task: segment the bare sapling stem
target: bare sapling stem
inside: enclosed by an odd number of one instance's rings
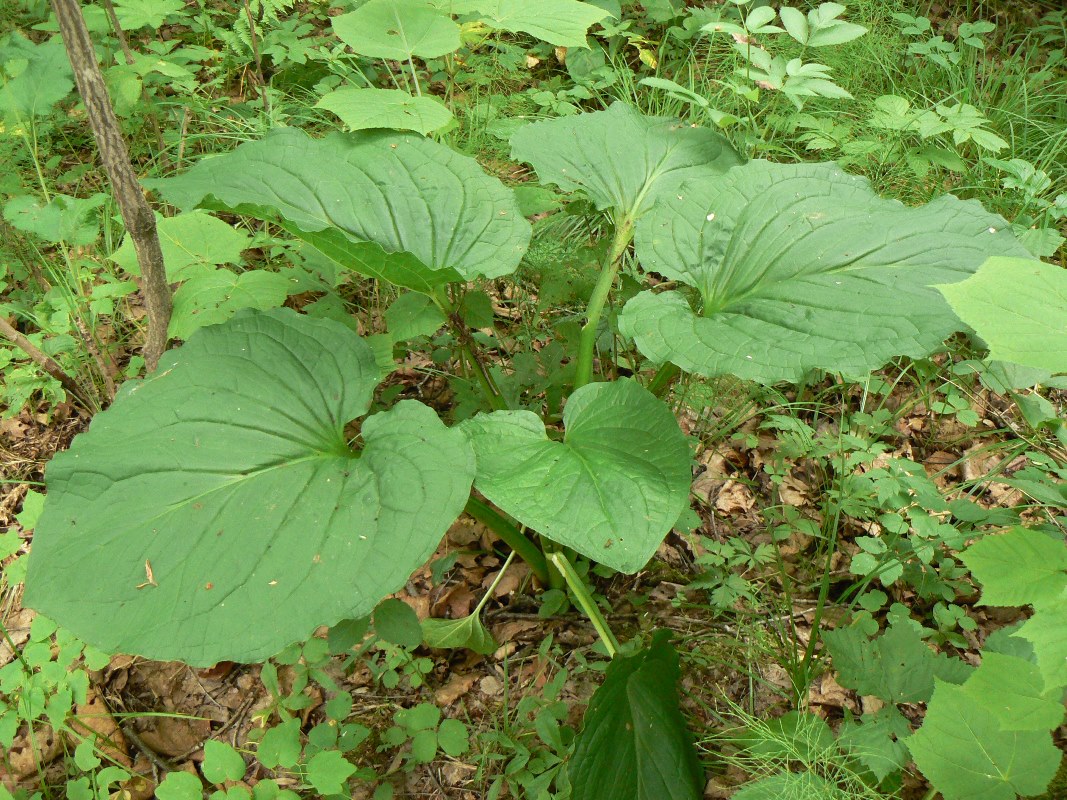
[[[131,238],[142,273],[142,284],[148,315],[148,330],[143,350],[147,370],[154,370],[167,345],[168,337],[167,330],[171,314],[171,294],[166,275],[154,214],[147,202],[132,165],[77,0],[52,0],[52,5],[73,70],[76,84],[86,109],[89,122],[100,153],[101,161],[110,182],[125,225]]]

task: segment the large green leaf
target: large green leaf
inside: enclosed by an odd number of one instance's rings
[[[983,705],[997,720],[1003,731],[1047,731],[1058,727],[1064,718],[1063,693],[1062,687],[1048,687],[1044,685],[1038,666],[1024,659],[993,652],[983,652],[981,664],[961,687],[975,703]]]
[[[992,606],[1017,606],[1055,600],[1067,590],[1067,545],[1040,531],[1015,526],[1001,534],[988,534],[962,553],[961,559],[982,586],[980,604]]]
[[[277,129],[262,140],[244,144],[228,154],[201,161],[182,176],[153,183],[170,203],[185,209],[200,205],[215,210],[232,210],[266,219],[280,218],[291,231],[347,267],[417,290],[448,280],[500,276],[514,272],[529,242],[530,225],[520,214],[512,192],[499,181],[485,174],[474,160],[418,135],[386,131],[334,134],[317,141],[298,129]]]
[[[1056,372],[1067,372],[1067,271],[1059,266],[1027,258],[989,258],[974,275],[959,283],[935,287],[943,293],[954,311],[989,344],[991,358]]]
[[[432,3],[421,0],[370,0],[354,11],[331,19],[335,33],[356,52],[366,56],[395,60],[406,60],[411,57],[436,58],[457,50],[461,45],[460,28],[450,17],[436,9]]]
[[[736,168],[715,181],[690,181],[665,197],[638,225],[635,249],[644,268],[699,290],[701,313],[695,313],[681,292],[641,293],[626,304],[619,327],[634,339],[642,353],[654,362],[672,362],[687,371],[709,376],[728,373],[765,383],[798,379],[815,368],[862,375],[897,355],[926,356],[962,325],[932,284],[957,282],[972,274],[987,257],[994,254],[1027,255],[1002,218],[984,211],[979,204],[947,196],[918,209],[878,197],[865,179],[846,174],[833,164],[775,164],[758,160]]]
[[[688,445],[670,409],[635,381],[624,379],[610,383],[595,383],[584,386],[571,395],[563,414],[566,433],[563,442],[549,440],[541,419],[529,411],[503,411],[480,415],[463,423],[476,452],[478,464],[477,488],[491,501],[520,522],[590,558],[630,574],[644,567],[687,504],[691,479]]]
[[[323,108],[337,115],[349,130],[361,130],[377,128],[389,128],[403,130],[412,130],[425,134],[443,127],[453,120],[453,113],[443,104],[434,97],[415,97],[404,91],[393,89],[363,88],[344,87],[327,93],[316,103],[315,108]]]
[[[948,800],[1015,800],[1017,794],[1028,796],[1042,793],[1057,770],[1063,754],[1055,747],[1049,731],[1005,731],[985,703],[976,702],[966,688],[938,682],[921,729],[905,741],[916,763],[931,784]]]
[[[600,209],[614,208],[633,220],[647,211],[660,196],[669,192],[689,176],[708,180],[739,163],[740,159],[722,136],[708,129],[691,127],[675,119],[645,116],[623,103],[615,103],[608,110],[537,122],[524,126],[511,137],[512,158],[532,164],[542,182],[553,183],[566,191],[583,190]]]
[[[648,647],[630,656],[618,656],[610,663],[603,683],[592,698],[568,768],[572,787],[572,800],[697,800],[703,796],[704,780],[702,770],[678,705],[677,683],[679,676],[678,655],[669,643],[670,633],[660,630]]]
[[[478,14],[488,26],[514,33],[527,33],[539,39],[558,46],[577,48],[587,47],[586,35],[590,26],[608,16],[609,12],[594,5],[576,0],[539,0],[535,3],[525,0],[483,0],[476,4]]]
[[[130,385],[47,470],[47,504],[36,528],[25,601],[99,648],[205,665],[221,660],[260,661],[321,626],[369,614],[381,597],[396,590],[433,551],[466,502],[474,471],[473,455],[462,433],[446,428],[429,408],[411,400],[362,421],[362,452],[353,452],[346,443],[345,423],[367,412],[379,373],[368,345],[339,323],[302,317],[286,309],[266,313],[242,312],[223,325],[202,329],[183,347],[168,354],[151,378]]]

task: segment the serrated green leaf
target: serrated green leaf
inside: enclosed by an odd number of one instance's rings
[[[843,748],[860,762],[879,781],[904,768],[909,760],[908,751],[903,742],[912,732],[907,720],[894,705],[887,705],[874,714],[865,714],[858,720],[846,720],[841,729],[840,742]]]
[[[462,433],[447,429],[430,409],[411,400],[362,421],[363,452],[350,451],[344,431],[345,423],[367,412],[379,373],[369,346],[344,326],[282,310],[265,313],[243,312],[227,323],[198,331],[185,346],[166,355],[156,374],[128,385],[112,406],[48,466],[46,506],[35,533],[25,601],[99,648],[200,665],[261,660],[323,625],[368,614],[381,598],[401,587],[412,571],[430,555],[467,500],[474,470],[473,455]]]
[[[339,117],[348,129],[353,131],[377,128],[389,128],[401,130],[413,130],[426,135],[447,125],[453,120],[453,113],[437,99],[429,96],[415,97],[402,90],[370,88],[342,88],[327,93],[315,104],[315,108],[324,108]]]
[[[848,800],[849,796],[822,777],[811,772],[801,773],[781,772],[745,786],[732,796],[734,800],[820,800]]]
[[[330,135],[317,141],[298,129],[277,129],[262,140],[244,144],[228,154],[200,161],[182,176],[152,182],[168,201],[184,209],[195,207],[235,211],[268,220],[282,219],[286,228],[344,266],[418,290],[452,280],[502,276],[514,272],[529,242],[530,225],[518,212],[513,193],[497,180],[485,174],[474,160],[437,143],[411,133],[380,131]]]
[[[894,624],[882,635],[870,641],[856,626],[830,631],[823,634],[824,641],[831,654],[839,683],[864,695],[873,695],[891,703],[922,702],[928,700],[933,690],[935,677],[949,678],[955,675],[962,662],[934,654],[911,625]]]
[[[1004,731],[993,713],[963,688],[938,681],[922,727],[907,740],[907,745],[919,769],[946,800],[1015,800],[1017,794],[1028,796],[1042,793],[1058,768],[1062,755],[1055,746],[1048,731]]]
[[[461,756],[469,750],[469,732],[466,725],[457,719],[445,719],[441,723],[437,733],[439,746],[444,753],[454,758]]]
[[[262,766],[268,769],[274,769],[279,767],[288,769],[296,765],[300,757],[301,750],[300,733],[300,719],[292,718],[266,730],[257,748],[257,759]]]
[[[369,0],[355,11],[332,18],[331,23],[337,36],[359,54],[371,57],[402,61],[414,56],[422,58],[438,58],[459,49],[461,45],[460,28],[450,17],[434,8],[432,3],[421,0]]]
[[[342,754],[335,750],[326,750],[315,754],[309,760],[306,766],[305,779],[314,789],[323,795],[333,795],[341,793],[344,789],[349,777],[356,771],[356,767],[345,759]]]
[[[184,281],[173,296],[172,316],[168,328],[169,337],[186,340],[198,329],[226,321],[241,309],[267,310],[281,306],[288,295],[289,283],[285,276],[261,270],[253,270],[238,274],[225,269],[198,265],[187,267],[184,272]]]
[[[1023,624],[1015,635],[1029,641],[1032,645],[1045,687],[1060,687],[1067,686],[1067,626],[1064,622],[1067,618],[1067,593],[1055,600],[1041,603],[1037,607],[1033,616]]]
[[[918,209],[876,196],[866,179],[844,173],[834,164],[777,164],[755,161],[733,169],[714,181],[690,181],[666,196],[637,226],[636,251],[642,267],[698,289],[702,303],[698,315],[680,292],[641,293],[628,302],[620,318],[620,328],[653,363],[672,362],[687,371],[709,376],[729,373],[764,383],[799,380],[808,370],[821,369],[862,375],[897,355],[925,356],[962,326],[930,283],[959,281],[973,273],[991,253],[1026,255],[1002,218],[984,211],[977,203],[946,196]]]
[[[633,574],[647,563],[688,502],[691,474],[688,445],[671,410],[635,381],[624,379],[609,383],[593,383],[582,387],[569,398],[563,417],[566,433],[563,442],[550,441],[540,418],[528,411],[504,411],[479,415],[461,425],[472,441],[478,460],[477,488],[503,511],[546,536],[616,570]]]
[[[698,800],[703,796],[704,781],[703,772],[678,705],[677,683],[679,676],[678,655],[670,644],[670,632],[658,631],[649,646],[630,656],[616,656],[609,665],[604,681],[591,700],[568,767],[573,800]]]
[[[723,136],[707,129],[690,127],[674,119],[644,116],[626,104],[616,103],[607,110],[533,123],[522,128],[511,137],[512,158],[532,164],[542,182],[555,184],[565,191],[583,190],[599,209],[614,208],[635,219],[650,208],[659,196],[673,188],[686,177],[697,176],[710,179],[741,162]]]
[[[242,263],[241,252],[251,246],[251,237],[203,211],[194,211],[169,217],[157,215],[156,223],[168,281],[173,282],[184,280],[186,269],[194,265],[211,266]],[[140,269],[131,239],[127,236],[117,250],[109,258],[130,274],[139,275]]]
[[[482,622],[479,614],[472,614],[455,620],[428,618],[422,621],[422,635],[425,642],[429,647],[445,649],[465,648],[484,655],[492,654],[499,647]]]
[[[447,321],[444,315],[426,294],[410,292],[400,295],[385,311],[388,332],[393,341],[405,341],[420,336],[427,336],[433,334]]]
[[[1017,606],[1055,600],[1067,589],[1067,545],[1042,532],[1021,527],[1014,527],[1001,534],[988,534],[961,554],[960,558],[983,588],[979,604],[993,606]]]
[[[962,686],[964,692],[993,715],[1003,731],[1047,731],[1058,727],[1064,718],[1061,687],[1045,688],[1038,667],[1028,661],[1008,655],[983,651],[981,664]]]
[[[89,216],[107,201],[104,194],[97,194],[84,199],[55,194],[46,202],[36,197],[26,196],[15,197],[6,203],[3,211],[4,219],[17,229],[40,237],[46,241],[54,243],[66,242],[71,245],[89,245],[98,237],[100,229],[99,219]]]
[[[73,76],[62,40],[57,36],[37,45],[16,32],[10,34],[0,46],[0,82],[0,112],[7,118],[9,126],[22,125],[32,118],[49,113],[54,105],[67,96],[74,87]],[[23,66],[17,74],[4,77],[1,72],[6,72],[8,65],[18,63]]]
[[[994,257],[988,259],[974,275],[961,282],[948,285],[935,285],[963,321],[974,328],[990,347],[990,358],[1055,372],[1067,372],[1067,271],[1058,266],[1029,258],[1008,258]]]
[[[184,11],[184,3],[180,0],[115,0],[114,4],[115,12],[120,24],[124,30],[133,31],[145,27],[156,29],[161,28],[170,16],[180,14]]]

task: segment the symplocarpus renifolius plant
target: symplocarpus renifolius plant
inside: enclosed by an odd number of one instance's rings
[[[533,411],[508,408],[478,343],[458,314],[454,286],[515,273],[531,236],[511,191],[467,157],[417,134],[381,130],[315,138],[287,128],[196,165],[182,176],[156,182],[164,199],[180,208],[233,212],[273,222],[343,267],[429,298],[451,328],[491,409],[450,428],[423,403],[408,399],[368,416],[374,391],[391,367],[348,326],[284,309],[240,312],[223,324],[203,328],[164,357],[154,374],[126,385],[115,402],[49,466],[47,503],[35,533],[25,601],[96,647],[197,664],[262,661],[322,626],[366,616],[431,555],[450,526],[465,509],[490,526],[542,581],[566,582],[613,657],[619,645],[573,567],[574,553],[626,573],[641,571],[689,503],[689,446],[669,407],[659,398],[680,370],[708,376],[728,373],[763,383],[798,380],[814,369],[862,375],[896,356],[926,356],[963,326],[935,287],[965,280],[991,255],[1031,259],[1002,218],[949,196],[917,209],[878,197],[866,181],[830,164],[745,163],[719,134],[615,105],[608,110],[530,124],[512,137],[513,157],[533,166],[541,182],[584,194],[610,220],[611,240],[587,306],[560,440]],[[620,798],[640,783],[645,797],[699,798],[703,780],[672,690],[679,663],[665,636],[657,635],[649,648],[615,660],[591,712],[601,733],[580,738],[570,772],[575,798],[607,791],[589,761],[607,738],[632,754],[613,789]],[[598,345],[607,304],[622,270],[662,277],[625,303],[617,328],[655,368],[655,375],[605,379],[615,371]],[[643,748],[682,767],[656,795]],[[646,688],[663,713],[620,700]],[[361,420],[356,439],[345,436],[351,421]]]

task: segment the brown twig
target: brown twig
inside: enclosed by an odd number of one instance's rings
[[[0,333],[6,338],[22,350],[40,367],[47,373],[58,381],[71,396],[75,398],[91,411],[98,407],[96,403],[92,402],[79,384],[56,361],[39,349],[2,317],[0,317]]]

